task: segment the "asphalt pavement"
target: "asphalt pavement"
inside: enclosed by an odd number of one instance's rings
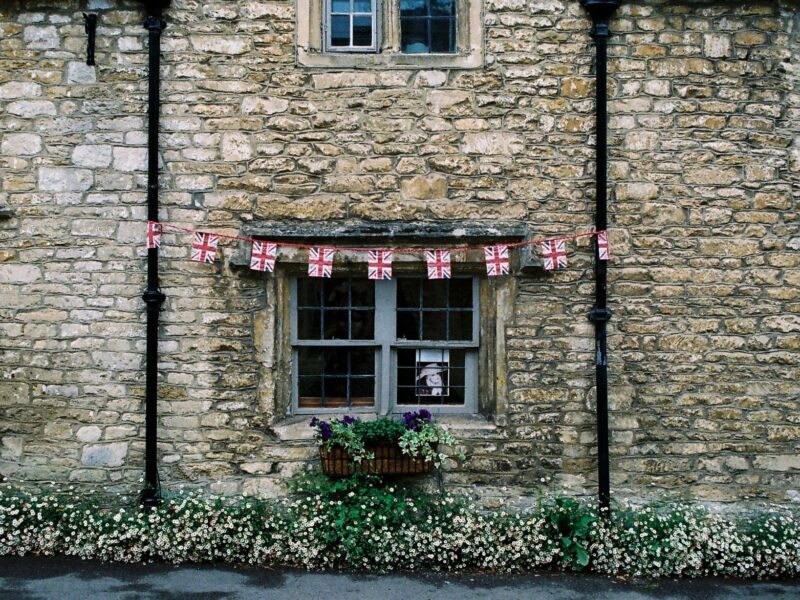
[[[396,574],[384,575],[341,573],[326,573],[256,567],[236,567],[216,565],[117,564],[88,561],[67,557],[0,557],[0,600],[256,600],[270,599],[291,600],[467,600],[477,599],[514,600],[800,600],[800,579],[765,582],[758,582],[710,578],[699,579],[621,580],[589,575],[568,575],[545,573],[513,576],[484,574]]]

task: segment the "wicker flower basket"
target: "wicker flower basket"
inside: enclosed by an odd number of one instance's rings
[[[426,461],[422,458],[416,458],[403,454],[399,446],[387,444],[367,447],[367,451],[374,455],[374,459],[365,459],[358,463],[354,463],[348,451],[338,446],[330,448],[323,446],[319,447],[323,473],[330,476],[348,476],[358,471],[381,475],[413,475],[430,473],[434,465],[432,460]]]

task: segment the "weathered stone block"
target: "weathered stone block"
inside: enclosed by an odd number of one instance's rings
[[[115,443],[92,445],[83,448],[81,458],[81,463],[87,466],[102,467],[118,467],[124,465],[128,452],[129,444],[126,442],[119,442]]]
[[[253,46],[251,37],[232,35],[193,35],[189,36],[189,42],[196,51],[216,54],[231,55],[238,55],[247,53],[252,51]]]
[[[72,152],[72,161],[76,166],[90,168],[101,168],[110,166],[113,158],[113,147],[109,145],[77,145]]]
[[[147,171],[148,156],[148,152],[147,148],[118,147],[113,147],[113,168],[118,171],[124,172]]]
[[[426,199],[445,198],[447,195],[447,182],[445,177],[434,175],[420,175],[407,179],[401,180],[401,197],[408,199]]]
[[[81,169],[58,167],[43,167],[39,168],[38,183],[39,190],[46,191],[60,192],[75,191],[87,191],[92,187],[94,180],[92,171]]]
[[[499,132],[482,132],[480,133],[469,133],[465,134],[461,146],[462,151],[467,154],[500,155],[512,155],[521,154],[524,149],[524,140],[521,135]]]
[[[41,139],[39,135],[22,133],[5,134],[0,145],[0,154],[14,156],[25,156],[38,154],[42,149]]]
[[[0,99],[30,98],[42,95],[42,86],[36,83],[27,81],[25,82],[12,81],[4,84],[0,84]],[[21,107],[26,106],[30,107],[30,103],[17,103],[16,110],[21,110]]]

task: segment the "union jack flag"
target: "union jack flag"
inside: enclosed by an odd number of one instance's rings
[[[213,263],[215,259],[219,240],[219,235],[201,232],[195,232],[194,242],[191,249],[191,260],[206,263]]]
[[[555,239],[542,242],[541,247],[544,260],[544,268],[548,270],[567,268],[567,259],[565,247],[565,241],[562,239]]]
[[[160,248],[161,242],[161,237],[162,231],[160,223],[153,221],[148,221],[147,238],[147,249]]]
[[[368,256],[368,278],[376,280],[388,280],[392,278],[392,272],[393,250],[370,250]]]
[[[510,265],[507,245],[493,245],[495,246],[484,247],[484,252],[487,271],[487,275],[492,277],[496,276],[507,275],[509,272]]]
[[[607,230],[602,230],[597,232],[597,237],[598,259],[601,260],[606,261],[610,260],[610,250],[609,245],[608,234]]]
[[[449,279],[451,276],[451,271],[450,250],[426,250],[425,253],[427,264],[428,279]]]
[[[273,272],[275,266],[277,255],[277,244],[270,242],[260,242],[254,241],[252,245],[250,267],[252,270]]]
[[[319,277],[330,278],[332,274],[332,270],[334,254],[334,249],[321,247],[311,247],[309,251],[308,275],[312,277]]]

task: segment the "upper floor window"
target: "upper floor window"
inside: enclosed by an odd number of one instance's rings
[[[407,53],[453,53],[456,49],[456,5],[455,0],[400,0],[400,25],[401,51]]]
[[[373,51],[377,49],[377,12],[374,0],[326,0],[327,9],[326,22],[326,46],[329,51]]]
[[[311,66],[350,67],[392,67],[405,68],[416,66],[423,68],[472,68],[480,66],[482,59],[483,41],[482,20],[482,0],[297,0],[297,56],[299,64]]]

